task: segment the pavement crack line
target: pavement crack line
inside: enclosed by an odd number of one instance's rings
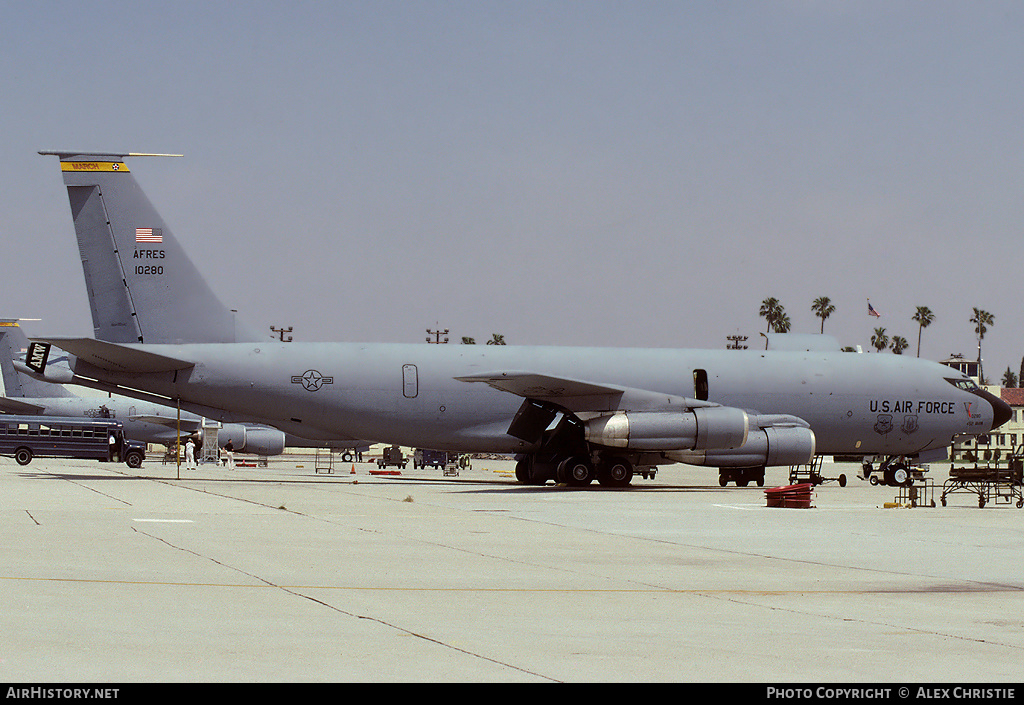
[[[557,679],[475,652],[450,644],[436,638],[416,632],[374,616],[354,613],[294,589],[276,584],[262,577],[184,547],[176,545],[162,538],[133,527],[133,531],[161,543],[175,550],[184,552],[260,582],[266,586],[319,605],[341,615],[351,618],[370,621],[385,627],[439,646],[454,651],[532,676],[557,683]]]
[[[127,501],[94,488],[82,482],[64,477],[63,480],[79,487],[95,493],[112,500],[128,506],[132,506],[130,502]]]
[[[806,610],[800,610],[770,604],[767,608],[772,611],[786,612],[803,616],[814,616],[839,622],[851,622],[889,628],[910,633],[924,635],[1016,650],[1022,650],[1020,645],[940,631],[919,628],[903,624],[895,624],[890,622],[867,619],[859,619],[846,616],[823,614]],[[733,597],[724,597],[717,595],[706,595],[714,599],[723,599],[727,602],[747,606],[767,607],[762,604]]]
[[[555,680],[540,674],[479,654],[468,651],[422,634],[417,633],[375,617],[351,613],[325,602],[287,587],[276,585],[262,578],[181,547],[171,544],[163,539],[141,532],[176,549],[188,552],[216,563],[272,587],[304,599],[314,602],[339,613],[353,618],[370,620],[387,627],[441,646],[456,651],[547,680]],[[752,551],[693,545],[682,542],[668,541],[646,537],[630,537],[612,533],[619,538],[631,538],[658,543],[664,543],[759,558],[764,560],[811,565],[831,565],[812,560],[789,557],[778,557]],[[896,629],[901,629],[939,637],[1016,649],[1021,648],[1012,644],[991,641],[967,636],[921,629],[879,621],[867,620],[857,620],[866,623]],[[768,606],[752,601],[748,601],[738,598],[732,590],[732,595],[723,595],[696,589],[687,591],[691,594],[699,594],[711,599],[724,600],[749,606],[766,607],[771,610],[781,610],[809,616],[817,613],[778,606]],[[530,561],[524,561],[490,553],[471,550],[452,544],[420,539],[415,539],[425,544],[445,547],[449,549],[489,558],[531,565],[536,565]],[[563,526],[556,522],[542,521],[521,517],[514,517],[516,520],[550,525],[565,529],[572,528],[600,535],[606,535],[603,531],[592,528]],[[269,507],[270,505],[201,488],[192,487],[187,489],[260,506]],[[331,524],[330,520],[281,507],[276,508],[298,516]],[[852,565],[843,567],[852,570],[889,575],[891,571]],[[990,588],[1014,591],[1022,590],[1019,586],[999,586],[983,584],[981,591]],[[638,584],[650,589],[674,592],[671,588],[653,585],[641,580]],[[849,621],[848,618],[832,617],[840,621]],[[901,575],[911,575],[897,572]],[[175,483],[168,483],[180,487]],[[572,573],[577,571],[566,571]]]

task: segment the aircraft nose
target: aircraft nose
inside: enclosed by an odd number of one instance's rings
[[[980,394],[985,400],[989,402],[993,410],[993,421],[992,430],[1007,422],[1012,417],[1012,409],[1006,402],[987,391],[981,390]]]

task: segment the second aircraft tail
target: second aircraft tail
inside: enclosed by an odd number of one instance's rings
[[[0,374],[3,380],[5,396],[16,398],[43,398],[70,397],[75,395],[60,385],[42,381],[18,372],[14,366],[14,360],[22,360],[29,343],[28,338],[20,327],[17,319],[0,319]]]
[[[236,320],[235,314],[220,302],[122,161],[129,156],[171,156],[47,151],[39,154],[59,156],[82,261],[96,339],[118,343],[213,343],[267,340]]]

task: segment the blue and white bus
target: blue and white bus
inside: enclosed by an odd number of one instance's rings
[[[145,443],[125,439],[122,422],[110,419],[93,419],[81,417],[59,417],[8,415],[0,415],[0,455],[13,456],[19,465],[28,465],[34,457],[94,459],[102,461],[125,462],[129,467],[136,468],[140,467],[145,457]]]

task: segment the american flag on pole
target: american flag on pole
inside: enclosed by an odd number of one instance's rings
[[[162,244],[162,229],[156,228],[136,228],[135,235],[136,243],[158,244]]]
[[[872,306],[869,299],[867,303],[868,309],[868,315],[878,318],[882,315],[876,311]]]

